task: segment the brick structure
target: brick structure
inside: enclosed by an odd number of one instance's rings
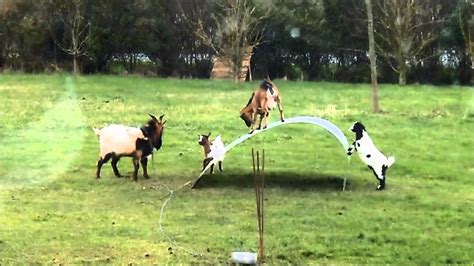
[[[232,73],[231,60],[225,57],[214,57],[213,62],[213,67],[210,75],[211,79],[233,79]],[[252,80],[250,68],[250,63],[253,47],[248,47],[246,53],[246,54],[242,62],[241,74],[239,78],[240,81],[246,81],[247,79]]]

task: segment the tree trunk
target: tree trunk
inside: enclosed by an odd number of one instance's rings
[[[470,58],[471,56],[471,86],[474,85],[474,56],[471,55]]]
[[[78,75],[79,73],[79,69],[77,59],[77,55],[73,55],[73,71],[74,75]]]
[[[403,86],[406,85],[406,76],[407,68],[405,64],[406,63],[401,63],[401,65],[399,67],[399,85]]]
[[[239,75],[238,75],[234,73],[233,75],[234,77],[233,76],[234,80],[234,83],[237,83],[235,84],[239,83]]]
[[[379,101],[379,91],[377,79],[376,59],[375,46],[374,34],[373,21],[372,7],[371,0],[365,0],[366,4],[368,20],[368,27],[369,47],[369,51],[370,65],[371,73],[372,95],[372,112],[376,113],[380,112]]]

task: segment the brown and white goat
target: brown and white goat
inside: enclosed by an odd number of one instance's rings
[[[115,176],[122,177],[117,168],[117,164],[121,157],[132,157],[134,167],[133,178],[136,182],[139,168],[139,161],[142,165],[144,178],[149,179],[147,168],[148,156],[152,154],[154,149],[159,150],[162,145],[162,138],[165,121],[163,121],[164,114],[158,118],[150,114],[151,119],[143,127],[139,128],[113,124],[100,129],[93,128],[96,135],[98,135],[100,144],[100,158],[97,163],[96,178],[100,178],[100,173],[102,165],[112,159],[111,165]]]
[[[206,167],[213,159],[217,159],[218,161],[219,170],[222,172],[223,170],[222,165],[224,158],[225,152],[225,148],[224,144],[221,139],[220,135],[218,136],[211,143],[210,136],[211,135],[210,131],[208,135],[199,135],[199,139],[198,143],[203,146],[204,152],[204,156],[202,172]],[[214,165],[212,163],[210,172],[212,175],[213,171]]]
[[[250,133],[252,133],[255,129],[258,116],[260,116],[260,120],[259,125],[257,129],[261,129],[262,124],[262,120],[265,119],[264,129],[268,126],[268,117],[271,109],[272,109],[277,105],[280,112],[280,118],[283,123],[284,121],[283,110],[281,104],[281,99],[279,91],[275,85],[270,81],[264,80],[260,85],[258,89],[253,93],[247,104],[240,112],[240,116],[244,121],[247,126],[251,128]]]

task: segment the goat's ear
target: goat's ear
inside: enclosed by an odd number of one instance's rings
[[[151,114],[148,115],[156,122],[158,122],[157,118],[153,115]]]

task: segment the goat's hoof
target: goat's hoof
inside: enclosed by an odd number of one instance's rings
[[[285,122],[285,120],[283,119],[281,119],[281,122]]]
[[[264,126],[263,129],[266,129],[267,127],[268,126]]]
[[[150,176],[148,175],[144,175],[145,180],[146,179],[150,179]]]
[[[376,189],[378,191],[384,190],[385,188],[385,186],[378,185]]]
[[[255,130],[251,130],[248,134],[252,134],[254,131]]]

